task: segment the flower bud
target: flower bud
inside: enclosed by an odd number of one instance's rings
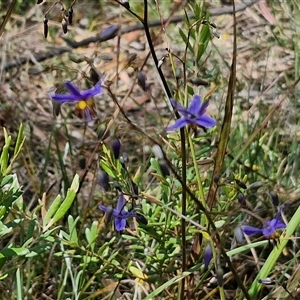
[[[236,184],[243,189],[247,189],[247,188],[246,184],[242,181],[238,179],[235,179]]]
[[[276,283],[275,281],[270,278],[260,278],[262,279],[258,279],[258,282],[265,285],[272,285]]]
[[[155,156],[158,160],[160,159],[164,159],[164,156],[160,146],[157,144],[156,144],[152,147],[152,151]]]
[[[120,139],[115,138],[112,144],[113,153],[115,158],[115,159],[119,159],[120,155],[121,144],[119,140]]]
[[[238,227],[235,227],[234,232],[234,236],[236,240],[238,243],[242,243],[244,240],[244,235],[242,230],[240,226],[236,226]]]
[[[44,37],[47,38],[48,34],[48,20],[45,16],[43,21],[44,25]]]
[[[125,152],[121,157],[120,155],[120,161],[124,168],[125,168],[125,164],[128,163],[128,159],[129,161],[128,156]]]
[[[258,189],[263,186],[263,183],[260,181],[258,181],[253,183],[247,188],[250,190]]]
[[[162,175],[165,177],[170,175],[170,172],[165,161],[164,160],[160,160],[159,163],[159,164],[161,171]]]
[[[68,27],[67,29],[68,25],[68,24],[65,18],[63,18],[62,21],[62,28],[65,35],[68,31]]]
[[[136,74],[138,82],[138,84],[145,92],[147,88],[146,83],[146,77],[141,71],[137,71]]]
[[[130,5],[128,1],[126,0],[122,0],[122,3],[125,8],[129,10],[130,9]]]
[[[139,223],[143,225],[147,225],[148,224],[148,220],[145,218],[146,217],[142,215],[138,213],[136,214],[137,216],[136,218],[138,222]]]
[[[224,281],[223,278],[224,272],[222,268],[220,267],[219,266],[216,270],[216,277],[218,284],[220,287],[223,286]]]
[[[239,192],[237,196],[237,198],[241,206],[241,207],[245,208],[246,206],[246,201],[245,197],[243,193]]]
[[[212,250],[210,244],[208,243],[205,249],[204,254],[204,265],[205,269],[207,269],[209,264],[212,257]]]
[[[100,169],[98,173],[98,181],[100,185],[105,191],[109,191],[110,187],[109,181],[109,177],[107,173],[104,170]]]
[[[202,80],[203,79],[196,77],[198,78],[192,78],[190,81],[193,85],[198,86],[207,86],[210,84],[206,81]]]
[[[113,25],[107,28],[99,34],[99,41],[106,41],[113,38],[117,35],[119,28],[119,26],[115,25]]]
[[[271,199],[274,206],[278,207],[279,203],[279,201],[278,194],[274,191],[273,191],[269,193],[269,195]]]
[[[68,16],[68,22],[71,26],[73,22],[73,10],[72,5],[68,10],[67,12]]]

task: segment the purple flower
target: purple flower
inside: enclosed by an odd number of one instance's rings
[[[77,103],[75,109],[76,114],[85,118],[89,121],[88,122],[92,121],[92,118],[96,116],[95,103],[91,98],[98,94],[102,93],[103,89],[102,89],[100,80],[94,87],[87,90],[81,90],[75,85],[69,81],[65,81],[64,84],[69,92],[68,94],[62,94],[50,93],[51,100],[60,104],[74,102],[72,103]]]
[[[282,208],[280,207],[274,219],[270,220],[267,221],[265,225],[261,228],[245,225],[241,226],[241,228],[246,235],[262,234],[264,237],[268,238],[272,238],[278,229],[281,229],[286,228],[286,224],[282,221],[281,216],[281,212]]]
[[[184,107],[179,103],[171,98],[171,103],[174,108],[178,110],[178,111],[182,116],[181,118],[176,120],[174,124],[166,128],[167,131],[177,130],[187,125],[192,125],[201,126],[206,128],[210,128],[216,126],[216,121],[208,115],[205,115],[206,108],[208,107],[209,101],[202,102],[202,98],[198,95],[194,95],[188,108]]]
[[[125,208],[126,202],[123,194],[120,194],[118,198],[117,207],[113,209],[109,207],[103,205],[99,205],[99,209],[105,212],[111,216],[112,217],[114,217],[114,223],[116,232],[117,231],[122,231],[125,229],[126,225],[126,219],[130,217],[137,217],[138,219],[138,215],[132,211],[130,212],[126,211]]]

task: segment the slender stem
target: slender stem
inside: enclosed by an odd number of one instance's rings
[[[5,16],[4,17],[3,21],[0,26],[0,38],[1,36],[4,31],[6,25],[10,17],[15,6],[17,2],[16,0],[12,1],[9,7]]]

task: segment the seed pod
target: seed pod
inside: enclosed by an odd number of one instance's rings
[[[68,24],[65,18],[63,18],[62,21],[62,28],[65,35],[68,31]]]
[[[48,20],[45,16],[43,21],[44,25],[44,37],[47,38],[48,34]]]
[[[120,155],[121,144],[119,140],[120,139],[115,138],[112,144],[113,153],[115,158],[115,159],[119,159]]]
[[[269,195],[272,201],[273,205],[277,207],[279,205],[279,201],[278,194],[274,191],[273,191],[269,193]]]

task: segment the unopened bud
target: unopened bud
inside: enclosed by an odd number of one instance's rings
[[[277,207],[279,205],[279,201],[278,194],[274,191],[273,191],[269,193],[269,195],[272,201],[273,205]]]
[[[152,147],[152,151],[156,158],[159,159],[164,159],[164,157],[161,147],[157,144],[156,144]]]
[[[247,188],[246,184],[242,181],[238,179],[235,179],[236,184],[243,189],[247,189]]]
[[[68,27],[67,29],[68,25],[68,24],[66,20],[65,19],[64,17],[62,20],[62,28],[65,35],[68,31]]]
[[[125,8],[129,10],[130,9],[130,5],[128,1],[126,0],[122,0],[122,3]]]
[[[137,218],[138,223],[145,225],[149,224],[148,223],[148,220],[142,215],[138,213],[135,215],[137,215],[136,220]]]
[[[113,153],[115,158],[115,159],[119,159],[120,155],[121,144],[119,140],[120,139],[115,138],[112,144]]]
[[[212,250],[210,244],[208,243],[205,249],[204,254],[204,265],[205,269],[207,269],[209,264],[212,257]]]
[[[119,28],[119,26],[115,25],[113,25],[107,28],[99,34],[99,41],[105,41],[113,38],[117,35]]]
[[[244,209],[246,206],[246,201],[245,197],[243,193],[239,192],[237,196],[239,202]]]
[[[234,232],[234,236],[236,240],[238,243],[242,243],[244,240],[244,235],[242,230],[240,226],[236,226],[238,227],[235,227]]]
[[[137,71],[136,74],[138,82],[138,84],[145,92],[147,88],[146,83],[146,77],[141,71]]]
[[[72,5],[68,10],[67,12],[68,16],[68,21],[71,26],[73,22],[73,10]]]
[[[254,189],[252,190],[258,189],[263,186],[263,183],[260,181],[258,181],[253,183],[247,188],[250,190],[251,190]]]
[[[260,278],[262,279],[258,279],[258,282],[265,285],[272,285],[276,283],[275,281],[270,278]]]
[[[157,67],[160,68],[164,62],[165,58],[164,55],[158,62],[158,63]]]
[[[43,21],[44,25],[44,37],[47,38],[48,34],[48,20],[45,16]]]
[[[193,78],[189,81],[194,85],[199,86],[208,86],[209,84],[208,82],[203,80],[200,78]]]
[[[98,181],[100,185],[105,191],[109,191],[110,187],[109,181],[109,177],[107,173],[103,170],[100,169],[98,173]]]
[[[170,172],[165,161],[163,160],[159,160],[159,164],[161,171],[162,175],[165,177],[170,175]]]
[[[223,286],[224,281],[223,278],[224,272],[222,268],[220,267],[219,266],[216,270],[216,277],[218,284],[220,287]]]
[[[124,152],[122,156],[120,156],[120,161],[123,166],[124,168],[125,166],[125,165],[128,161],[128,155],[125,153]]]

